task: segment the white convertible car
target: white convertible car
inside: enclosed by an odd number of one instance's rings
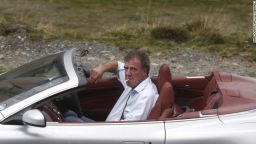
[[[115,77],[103,78],[94,84],[90,84],[86,81],[90,71],[82,66],[80,60],[80,53],[74,49],[64,52],[51,55],[37,60],[4,74],[0,75],[0,143],[3,144],[108,144],[255,144],[256,128],[256,79],[215,71],[206,76],[187,77],[185,76],[171,75],[168,65],[163,64],[159,71],[159,75],[151,78],[158,87],[160,95],[156,104],[149,115],[147,120],[139,121],[105,122],[106,117],[121,94],[123,89],[122,86]],[[96,122],[69,122],[64,120],[63,115],[68,110],[73,110],[80,116],[84,115],[93,119]]]

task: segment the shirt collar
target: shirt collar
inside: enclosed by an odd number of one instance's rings
[[[151,80],[148,76],[146,79],[142,81],[139,85],[134,88],[133,90],[138,93],[139,92],[143,90],[145,90],[143,89],[147,86],[148,82],[149,84]]]

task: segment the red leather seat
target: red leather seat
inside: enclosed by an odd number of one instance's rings
[[[172,77],[169,66],[167,65],[169,64],[162,64],[159,70],[159,72],[156,84],[158,89],[159,94],[162,87],[165,82],[170,82],[171,84],[172,78]]]
[[[222,96],[220,92],[218,92],[211,94],[211,96],[207,99],[206,106],[204,108],[204,110],[211,109],[217,109],[221,104],[221,100]]]
[[[159,94],[159,97],[155,105],[152,109],[149,115],[148,114],[148,119],[159,119],[160,117],[163,118],[168,118],[172,117],[178,113],[182,113],[183,112],[181,108],[178,105],[174,104],[175,97],[174,95],[174,91],[172,85],[172,77],[169,66],[168,64],[162,64],[159,70],[159,73],[156,82],[155,82],[157,86]]]
[[[162,113],[164,110],[172,107],[174,103],[174,95],[173,88],[171,84],[172,76],[168,64],[162,64],[159,70],[159,73],[156,82],[155,81],[159,94],[159,96],[155,105],[152,109],[147,119],[158,119],[162,114]],[[168,114],[172,115],[172,111],[171,110]]]
[[[154,119],[159,119],[161,117],[171,117],[173,114],[174,98],[174,94],[172,84],[171,86],[170,82],[165,82],[162,86],[158,99],[155,105],[152,109],[147,119],[149,120]],[[162,116],[164,111],[167,109],[169,109],[168,113],[165,112],[164,116]]]
[[[197,111],[205,109],[216,109],[219,105],[221,98],[221,96],[220,96],[217,84],[217,82],[213,74],[210,76],[210,80],[204,89],[203,96],[197,99],[193,99],[195,100],[191,101],[190,106],[191,107],[195,109]]]

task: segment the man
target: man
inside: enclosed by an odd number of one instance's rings
[[[150,69],[150,62],[149,58],[146,54],[142,52],[137,50],[132,50],[134,51],[130,51],[124,59],[124,63],[116,61],[111,61],[97,67],[92,70],[89,78],[89,82],[93,83],[97,81],[106,72],[113,72],[117,74],[118,78],[124,87],[125,88],[122,94],[114,106],[107,118],[106,121],[116,121],[141,120],[145,120],[150,112],[153,106],[154,106],[159,95],[157,89],[155,85],[151,80],[148,74]]]

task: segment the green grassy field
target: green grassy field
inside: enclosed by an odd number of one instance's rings
[[[0,0],[0,34],[4,35],[10,24],[20,24],[28,29],[31,40],[47,40],[62,39],[80,41],[96,41],[108,44],[118,45],[121,48],[139,48],[147,50],[149,52],[161,52],[163,56],[166,51],[173,51],[179,49],[188,47],[216,53],[222,56],[227,57],[235,55],[240,55],[250,60],[256,61],[256,49],[252,42],[252,0],[128,0],[35,0]]]

